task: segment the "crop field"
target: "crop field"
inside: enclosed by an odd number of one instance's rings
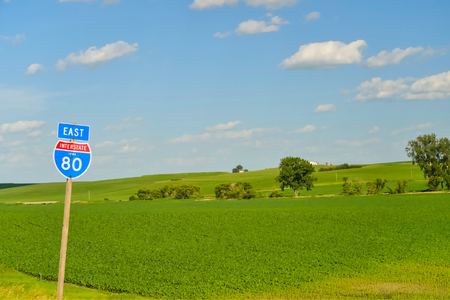
[[[379,298],[440,299],[450,298],[450,195],[446,193],[411,195],[392,195],[349,197],[324,197],[222,201],[171,200],[98,203],[76,203],[72,205],[66,271],[66,282],[108,291],[133,293],[152,298],[321,298]],[[57,280],[63,209],[61,204],[44,206],[0,205],[0,264],[36,276],[41,274],[48,280]]]
[[[88,201],[90,196],[90,202],[101,202],[105,199],[114,201],[123,200],[128,200],[130,195],[136,193],[139,188],[158,188],[170,184],[192,184],[201,186],[201,196],[207,198],[214,198],[214,187],[220,183],[243,181],[251,183],[254,188],[264,194],[270,194],[273,189],[279,189],[279,184],[274,180],[278,173],[278,168],[232,174],[227,172],[148,175],[139,177],[88,182],[74,181],[72,201]],[[409,162],[400,162],[398,163],[391,163],[367,165],[359,169],[351,169],[326,172],[315,172],[314,174],[318,179],[313,190],[308,192],[304,190],[300,191],[301,196],[340,194],[342,191],[343,177],[372,181],[377,178],[384,178],[391,182],[387,184],[394,185],[395,180],[410,180],[408,191],[418,191],[427,189],[426,182],[420,169]],[[0,189],[0,203],[59,201],[64,201],[65,184],[63,180],[58,183],[49,183],[10,188]],[[292,190],[285,190],[285,195],[293,194]],[[175,181],[170,181],[173,179],[182,179]],[[323,167],[318,165],[316,169]]]

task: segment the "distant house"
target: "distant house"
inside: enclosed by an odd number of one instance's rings
[[[315,162],[311,161],[310,160],[311,165],[318,165],[318,162],[317,162],[313,161]]]
[[[245,171],[243,169],[239,169],[239,173],[243,173]]]
[[[331,164],[332,166],[331,161],[327,161],[326,164],[327,166],[331,166]]]

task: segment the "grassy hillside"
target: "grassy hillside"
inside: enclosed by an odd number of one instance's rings
[[[66,282],[116,292],[128,292],[161,299],[310,299],[364,298],[375,299],[447,299],[450,295],[450,225],[449,221],[450,209],[447,193],[431,194],[366,196],[358,197],[323,197],[292,199],[273,199],[225,201],[166,200],[156,201],[108,202],[88,204],[76,203],[72,205],[66,272]],[[43,206],[0,205],[0,264],[37,276],[41,273],[47,280],[57,279],[63,204]]]
[[[25,299],[37,299],[41,300],[56,299],[57,282],[50,282],[45,280],[41,280],[37,277],[24,274],[13,269],[0,265],[0,299],[10,300]],[[131,294],[123,293],[119,294],[102,291],[75,286],[71,284],[65,284],[64,291],[64,299],[145,299],[145,298],[135,294]]]
[[[279,185],[274,179],[278,174],[278,168],[272,168],[263,170],[232,174],[224,172],[151,175],[139,177],[88,182],[74,181],[72,199],[74,201],[88,201],[88,194],[90,190],[90,201],[102,201],[106,198],[110,200],[126,200],[140,188],[158,188],[168,184],[193,184],[201,186],[201,196],[208,197],[214,197],[214,189],[217,184],[229,182],[245,181],[250,182],[255,189],[264,193],[270,193],[274,187],[278,189]],[[405,180],[415,180],[409,184],[409,191],[425,189],[426,187],[423,174],[417,166],[413,166],[410,162],[365,165],[363,168],[321,172],[316,172],[315,175],[318,179],[316,186],[311,192],[301,191],[301,195],[334,194],[341,193],[342,178],[346,177],[371,181],[379,177],[392,181],[400,179]],[[63,178],[61,182],[32,185],[0,190],[0,203],[51,201],[64,201],[65,185]],[[286,194],[293,193],[287,190]],[[183,179],[175,181],[170,179]],[[324,166],[316,166],[317,169]]]

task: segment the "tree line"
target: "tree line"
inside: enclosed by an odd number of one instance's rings
[[[450,142],[448,138],[436,138],[436,134],[424,134],[413,140],[409,141],[405,149],[413,164],[417,164],[423,172],[430,190],[444,189],[444,185],[450,190]],[[294,196],[298,197],[299,191],[305,188],[309,192],[313,187],[317,179],[313,174],[315,170],[312,164],[307,160],[297,157],[286,157],[280,160],[279,169],[279,174],[274,180],[280,184],[281,191],[288,187],[294,191]],[[186,199],[197,198],[200,194],[200,187],[193,185],[167,185],[159,189],[140,189],[128,199],[133,200],[150,200],[164,198]],[[408,183],[407,181],[398,180],[394,186],[388,185],[386,180],[379,178],[372,182],[365,182],[344,177],[343,190],[342,195],[361,195],[363,184],[367,185],[367,194],[372,195],[380,194],[385,187],[391,194],[405,193]],[[217,185],[214,191],[217,199],[240,199],[263,198],[262,194],[253,189],[252,185],[247,182],[239,182],[233,183],[229,182]],[[363,167],[359,165],[352,165],[345,164],[329,168],[325,171]],[[273,190],[269,197],[275,198],[283,197],[283,193],[279,191]],[[232,173],[237,173],[244,168],[240,165],[232,169]]]

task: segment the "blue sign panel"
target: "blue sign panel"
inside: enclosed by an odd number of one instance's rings
[[[86,143],[81,143],[58,141],[55,147],[54,152],[54,161],[55,165],[58,170],[64,177],[73,179],[77,178],[81,176],[86,172],[90,165],[92,156],[89,145]]]
[[[58,138],[63,139],[73,139],[79,141],[89,141],[90,127],[86,125],[73,124],[67,123],[59,123],[58,126]]]

